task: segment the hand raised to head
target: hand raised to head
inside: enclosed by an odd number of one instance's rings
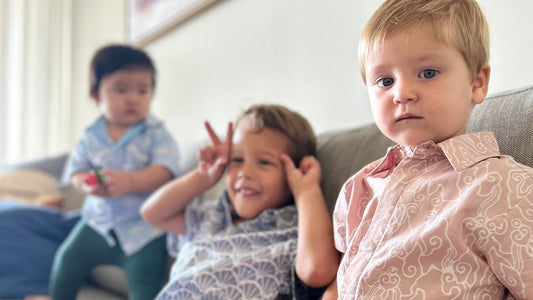
[[[321,177],[321,168],[317,159],[312,156],[305,156],[300,163],[299,168],[296,167],[292,159],[286,154],[281,154],[280,158],[283,162],[288,183],[295,200],[298,201],[300,195],[308,191],[319,188]]]
[[[218,137],[212,128],[209,122],[206,121],[204,124],[211,140],[212,144],[201,149],[199,154],[200,170],[208,175],[209,178],[215,182],[219,180],[223,173],[227,164],[228,164],[231,148],[231,143],[233,130],[231,121],[228,125],[226,136],[226,139],[222,142]]]

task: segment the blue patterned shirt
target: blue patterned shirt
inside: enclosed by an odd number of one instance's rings
[[[110,169],[128,172],[141,170],[151,165],[158,165],[166,168],[175,176],[179,175],[181,171],[178,164],[179,154],[176,143],[161,121],[150,115],[147,119],[131,127],[117,142],[113,142],[108,132],[106,119],[102,116],[87,128],[78,142],[74,151],[70,158],[66,175],[69,180],[75,172],[105,169]],[[146,223],[140,216],[140,206],[151,193],[141,193],[137,194],[128,194],[118,197],[101,197],[89,194],[86,198],[81,215],[86,219],[89,226],[103,236],[111,247],[115,246],[115,241],[110,233],[111,229],[115,232],[120,245],[126,255],[131,255],[139,250],[155,238],[161,236],[163,232]]]
[[[278,299],[292,294],[294,279],[291,273],[296,255],[297,235],[297,211],[294,205],[289,205],[282,208],[265,210],[256,218],[237,224],[232,223],[233,209],[225,193],[216,201],[202,202],[195,200],[186,208],[186,233],[182,235],[168,234],[168,252],[176,258],[168,283],[158,295],[157,300],[170,299]]]

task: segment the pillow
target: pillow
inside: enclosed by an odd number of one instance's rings
[[[62,214],[57,210],[41,206],[29,205],[18,202],[0,201],[0,299],[21,299],[28,295],[47,295],[48,282],[54,256],[56,251],[80,217],[79,213]]]
[[[15,169],[0,173],[0,199],[8,199],[33,204],[60,207],[64,199],[64,197],[60,191],[60,186],[59,182],[56,178],[41,171],[29,169]]]

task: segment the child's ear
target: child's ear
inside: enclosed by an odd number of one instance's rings
[[[473,81],[472,90],[472,103],[479,104],[483,102],[488,92],[488,85],[490,78],[490,73],[491,69],[489,64],[485,64],[480,71],[476,76]]]
[[[98,104],[100,101],[98,94],[99,93],[95,91],[91,91],[90,93],[90,97],[94,102]]]

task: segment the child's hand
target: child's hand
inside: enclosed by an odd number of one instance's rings
[[[92,171],[87,173],[85,177],[85,183],[91,186],[96,186],[104,183],[104,177],[100,170],[95,170],[97,171]]]
[[[307,192],[315,192],[317,187],[319,187],[321,176],[321,169],[318,160],[312,156],[307,156],[302,159],[299,168],[296,168],[291,158],[285,154],[281,154],[280,158],[284,164],[288,183],[295,200],[297,202],[301,195]]]
[[[206,174],[211,184],[215,184],[221,178],[228,163],[231,149],[232,129],[232,123],[229,122],[225,141],[222,143],[208,122],[205,122],[205,126],[212,142],[212,145],[202,148],[199,154],[199,167],[201,172]]]
[[[90,194],[103,197],[108,196],[108,193],[106,187],[100,183],[98,174],[97,173],[98,171],[94,172],[93,170],[89,172],[80,172],[74,175],[72,182],[76,188],[85,194]]]
[[[130,173],[121,171],[107,169],[100,172],[103,174],[104,181],[104,185],[107,189],[110,196],[115,197],[121,196],[125,194],[131,193],[134,184],[133,179]]]

